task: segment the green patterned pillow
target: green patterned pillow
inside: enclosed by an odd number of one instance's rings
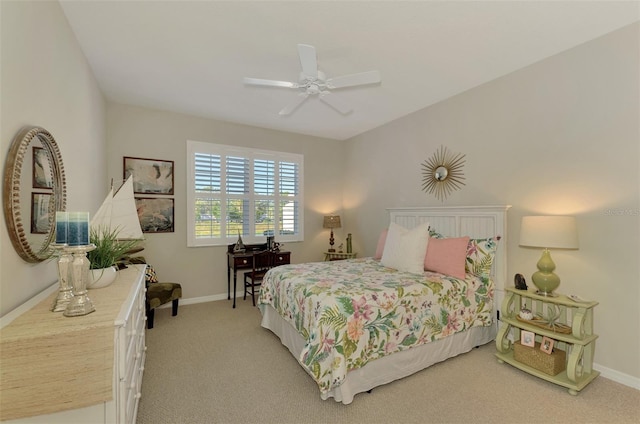
[[[479,276],[489,276],[490,274],[498,242],[501,238],[500,235],[492,238],[478,239],[470,239],[467,249],[467,256],[465,266],[466,272]]]
[[[470,239],[467,249],[467,255],[465,263],[465,272],[473,274],[477,276],[490,276],[492,266],[498,242],[501,238],[501,236],[497,236],[492,238],[474,239]],[[429,229],[430,237],[440,239],[447,238],[430,227]]]

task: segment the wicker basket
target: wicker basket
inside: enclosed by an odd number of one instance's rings
[[[535,347],[524,346],[519,342],[514,342],[514,359],[526,365],[550,375],[555,376],[566,369],[566,352],[555,348],[550,355],[540,350],[540,343],[535,342]]]

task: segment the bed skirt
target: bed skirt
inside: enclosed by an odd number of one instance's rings
[[[320,394],[323,400],[333,397],[335,401],[345,404],[351,403],[355,395],[369,390],[375,387],[403,378],[432,365],[471,350],[475,347],[488,343],[495,339],[497,332],[497,327],[495,323],[486,327],[474,327],[466,331],[432,342],[371,361],[361,368],[350,371],[341,385],[326,393]],[[260,309],[263,316],[261,326],[273,332],[290,351],[297,360],[305,345],[304,340],[291,324],[286,321],[270,305],[260,304]]]

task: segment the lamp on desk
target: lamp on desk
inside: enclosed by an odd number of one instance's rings
[[[340,215],[328,215],[324,217],[323,224],[323,228],[327,228],[331,229],[331,232],[329,241],[330,247],[327,252],[335,252],[335,249],[333,247],[335,241],[334,238],[333,228],[340,228],[341,226]]]
[[[544,248],[541,259],[537,263],[538,271],[532,275],[533,284],[538,288],[537,294],[545,296],[555,297],[556,295],[552,292],[560,285],[560,278],[553,272],[556,267],[550,255],[549,248],[568,249],[578,249],[578,238],[575,218],[568,216],[524,216],[521,225],[520,245],[530,247],[540,247]]]

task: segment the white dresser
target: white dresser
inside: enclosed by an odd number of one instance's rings
[[[108,287],[89,291],[89,296],[97,309],[94,313],[79,317],[67,317],[49,310],[55,296],[55,291],[42,300],[25,304],[8,322],[3,316],[3,326],[0,332],[0,421],[15,423],[135,423],[140,396],[145,357],[145,304],[144,265],[133,265],[119,272],[115,282]]]

